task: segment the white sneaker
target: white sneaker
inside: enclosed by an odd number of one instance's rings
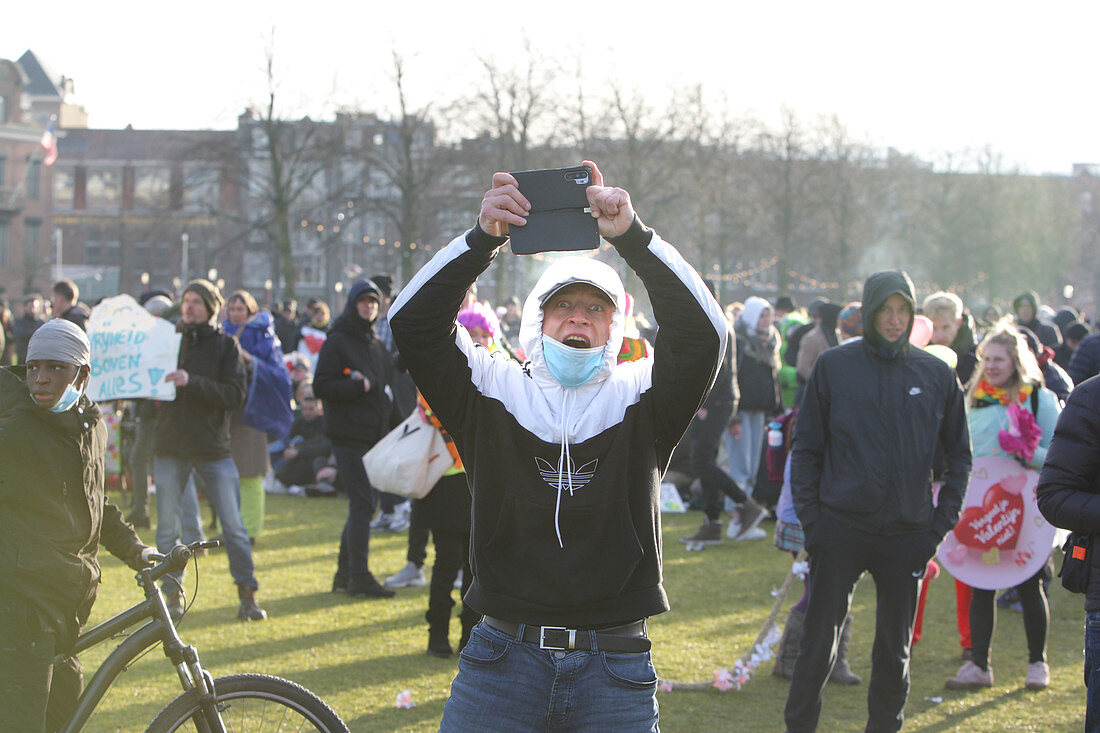
[[[385,585],[392,588],[402,588],[412,586],[424,586],[426,581],[421,568],[417,567],[414,563],[408,562],[398,573],[386,579]]]
[[[1050,684],[1050,675],[1048,663],[1043,662],[1035,662],[1028,665],[1026,677],[1026,688],[1032,690],[1039,690],[1046,689]]]
[[[401,532],[407,530],[411,523],[410,516],[406,513],[396,513],[394,517],[386,528],[387,531],[396,532]]]
[[[273,475],[270,474],[264,478],[263,485],[265,493],[274,494],[285,494],[289,493],[289,488]]]
[[[287,492],[289,495],[302,497],[306,496],[306,491],[301,485],[294,484],[287,488]]]
[[[395,520],[395,515],[390,513],[381,513],[378,518],[371,522],[370,527],[372,530],[383,531],[388,531],[391,523]]]
[[[766,539],[768,535],[766,531],[760,527],[756,527],[743,533],[735,539],[736,542],[745,541]]]
[[[741,523],[739,518],[735,518],[730,520],[727,526],[726,535],[727,539],[735,539],[741,532]]]

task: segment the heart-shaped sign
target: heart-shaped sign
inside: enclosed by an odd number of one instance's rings
[[[986,550],[997,548],[1004,550],[1011,550],[1015,548],[1023,522],[1024,512],[1023,500],[1020,493],[1009,493],[1000,482],[988,488],[980,506],[971,506],[964,511],[954,531],[959,542],[973,549]]]

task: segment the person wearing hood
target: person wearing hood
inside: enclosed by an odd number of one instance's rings
[[[805,389],[791,455],[792,497],[810,558],[810,593],[802,640],[785,709],[786,728],[793,733],[816,730],[825,687],[856,582],[865,570],[874,577],[877,599],[876,630],[869,687],[867,731],[899,731],[909,688],[909,656],[920,580],[944,535],[957,524],[971,470],[971,452],[963,392],[953,369],[939,358],[908,343],[915,311],[914,289],[907,273],[887,270],[868,277],[863,291],[864,338],[824,351],[814,366]],[[937,505],[933,505],[931,475],[937,445],[942,445],[945,467]]]
[[[779,334],[773,323],[772,307],[768,301],[755,295],[745,300],[745,307],[735,322],[734,332],[736,339],[736,371],[740,396],[738,409],[726,439],[730,473],[734,481],[749,497],[753,497],[769,417],[780,411],[782,404],[778,375],[781,364]],[[753,537],[743,539],[761,539],[763,535],[755,532]]]
[[[189,281],[181,297],[178,330],[181,334],[178,368],[164,377],[176,386],[175,401],[162,403],[157,413],[154,469],[157,513],[156,538],[159,552],[167,553],[180,537],[183,511],[189,511],[188,480],[193,470],[204,482],[204,493],[220,520],[231,574],[239,592],[238,619],[246,621],[266,620],[267,614],[254,599],[258,584],[255,577],[251,545],[240,514],[240,476],[231,454],[230,429],[231,413],[245,404],[247,376],[238,341],[216,325],[215,318],[225,302],[218,287],[205,279]],[[163,589],[173,614],[178,617],[184,610],[182,576],[166,577]]]
[[[563,729],[655,730],[658,723],[655,676],[644,619],[670,608],[662,585],[660,479],[677,444],[706,397],[719,369],[728,330],[721,310],[694,269],[670,246],[636,217],[626,190],[606,186],[595,163],[584,161],[592,174],[586,197],[600,232],[645,285],[659,328],[652,355],[618,364],[624,329],[625,291],[616,270],[594,258],[557,258],[540,277],[523,307],[519,339],[529,361],[522,365],[478,346],[455,320],[466,291],[506,243],[507,226],[524,226],[530,205],[512,174],[496,172],[475,226],[442,249],[407,285],[391,310],[391,326],[400,351],[421,392],[455,442],[473,498],[470,559],[473,579],[463,601],[484,615],[463,650],[440,727],[444,732],[543,728],[550,719]]]
[[[145,566],[152,552],[123,519],[121,511],[105,499],[104,462],[108,433],[100,408],[85,395],[90,373],[90,344],[85,332],[69,321],[58,318],[40,327],[29,339],[26,365],[0,369],[0,532],[0,727],[5,731],[55,731],[70,717],[82,688],[81,666],[75,655],[55,664],[55,656],[65,657],[88,617],[100,582],[99,545],[135,569]]]
[[[226,333],[237,338],[248,373],[248,393],[244,407],[233,411],[230,425],[231,452],[241,478],[241,514],[250,539],[253,543],[261,536],[264,524],[265,502],[264,478],[271,469],[268,442],[272,440],[285,441],[289,436],[293,420],[291,379],[271,315],[267,310],[261,310],[253,296],[246,290],[238,290],[231,294],[226,305],[227,316],[221,326]]]
[[[1040,301],[1037,293],[1033,291],[1028,291],[1016,297],[1012,304],[1016,317],[1017,324],[1030,330],[1037,336],[1043,345],[1055,349],[1061,344],[1061,334],[1056,327],[1043,322],[1039,317],[1040,309]]]
[[[377,582],[368,567],[371,518],[375,511],[378,492],[371,485],[362,462],[364,454],[393,427],[395,411],[391,384],[393,377],[393,357],[373,331],[382,296],[377,284],[363,278],[351,285],[343,311],[334,321],[319,354],[313,385],[315,395],[322,400],[325,432],[331,441],[338,471],[349,499],[348,515],[341,536],[337,566],[332,589],[356,598],[392,598],[396,593]]]

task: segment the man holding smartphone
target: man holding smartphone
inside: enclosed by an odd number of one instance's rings
[[[506,242],[508,226],[523,226],[532,207],[513,175],[497,172],[483,200],[478,224],[439,252],[409,283],[391,309],[391,328],[413,379],[459,449],[473,496],[471,563],[474,579],[464,601],[485,616],[463,650],[441,725],[443,731],[594,729],[622,731],[658,730],[657,681],[644,620],[670,608],[662,584],[659,483],[673,450],[712,386],[727,341],[723,313],[692,266],[636,217],[626,190],[605,186],[597,165],[584,161],[593,176],[586,199],[600,231],[644,283],[660,326],[652,357],[617,365],[623,335],[625,294],[616,271],[593,259],[573,257],[556,261],[544,273],[525,304],[519,337],[530,361],[522,366],[476,345],[454,320],[465,292]]]

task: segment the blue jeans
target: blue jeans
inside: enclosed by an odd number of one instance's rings
[[[450,696],[446,703],[440,729],[442,733],[462,732],[589,731],[658,732],[657,678],[649,653],[567,652],[542,650],[535,644],[523,642],[479,622],[473,629],[469,642],[460,653],[458,674],[452,684]]]
[[[1087,703],[1085,729],[1086,733],[1100,733],[1100,611],[1087,612],[1086,620],[1084,680],[1087,688]]]
[[[371,486],[362,461],[369,446],[347,446],[333,445],[333,452],[338,472],[349,500],[348,516],[342,533],[338,557],[336,580],[347,584],[350,590],[361,587],[370,576],[368,560],[369,556],[370,524],[375,511],[378,492]]]
[[[240,516],[240,483],[238,471],[231,457],[209,461],[193,460],[175,456],[158,455],[155,460],[155,480],[157,488],[157,526],[156,535],[158,551],[164,553],[171,549],[179,536],[181,523],[186,513],[192,511],[187,505],[187,488],[192,469],[201,477],[205,485],[204,493],[218,515],[225,539],[230,571],[235,583],[255,590],[258,586],[255,576],[250,541]],[[175,579],[182,582],[182,576]]]
[[[735,440],[727,431],[725,438],[731,477],[746,494],[752,496],[759,468],[767,426],[766,412],[750,410],[741,412],[741,438]]]
[[[201,522],[201,509],[193,475],[189,475],[183,493],[178,502],[178,509],[170,509],[171,499],[157,500],[158,516],[156,535],[158,547],[166,546],[170,547],[177,543],[188,544],[205,539]],[[175,520],[170,519],[174,516]]]

